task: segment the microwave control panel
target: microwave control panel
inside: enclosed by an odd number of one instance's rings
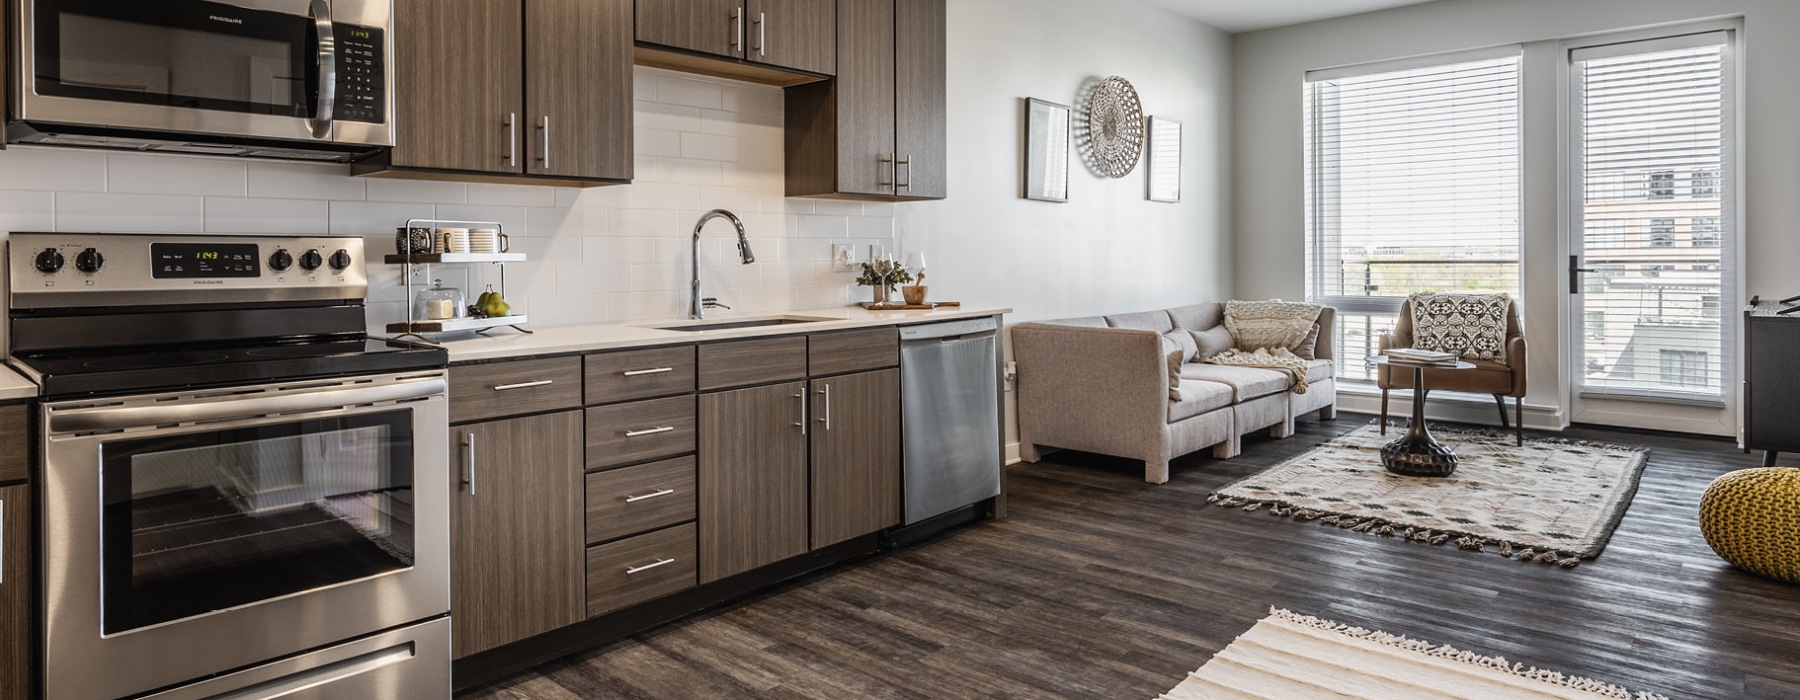
[[[380,124],[387,123],[387,72],[384,29],[353,25],[337,24],[334,31],[337,45],[338,77],[335,116],[335,120]]]

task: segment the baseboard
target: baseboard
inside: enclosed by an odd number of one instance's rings
[[[1008,466],[1021,462],[1020,451],[1020,445],[1017,441],[1005,445],[1004,464]]]
[[[1427,400],[1426,415],[1428,420],[1496,426],[1500,425],[1499,413],[1490,397],[1478,397],[1434,394]],[[1529,429],[1560,432],[1567,427],[1566,417],[1560,407],[1525,404],[1524,426]],[[1378,391],[1372,394],[1340,391],[1336,397],[1339,411],[1379,416],[1381,399]],[[1406,420],[1411,416],[1412,406],[1410,392],[1395,392],[1390,396],[1389,420]],[[1513,415],[1514,405],[1509,397],[1506,402],[1509,421]]]

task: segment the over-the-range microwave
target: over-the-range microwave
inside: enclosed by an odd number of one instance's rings
[[[16,86],[7,136],[10,142],[348,162],[393,144],[393,0],[23,0],[15,5]]]

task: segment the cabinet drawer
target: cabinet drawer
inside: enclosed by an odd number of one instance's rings
[[[696,512],[696,459],[690,456],[661,462],[588,474],[585,485],[587,542],[600,542],[693,520]]]
[[[701,345],[698,352],[699,374],[699,389],[705,391],[801,379],[807,375],[807,339],[803,336],[774,338]]]
[[[693,346],[671,347],[590,355],[585,358],[585,390],[587,404],[612,403],[695,392],[696,352]]]
[[[586,465],[590,470],[694,452],[696,444],[696,409],[694,396],[680,396],[669,398],[586,409]]]
[[[810,335],[808,352],[810,375],[818,376],[898,367],[899,351],[898,330],[893,327],[871,330]]]
[[[34,436],[29,433],[29,418],[30,406],[25,404],[0,406],[0,482],[16,481],[28,478],[28,463],[29,446],[35,443]]]
[[[540,360],[525,360],[453,367],[450,372],[450,418],[453,423],[579,407],[582,399],[580,357],[565,357]]]
[[[691,588],[697,585],[696,552],[696,528],[692,523],[612,543],[589,548],[587,552],[587,615],[592,617]]]

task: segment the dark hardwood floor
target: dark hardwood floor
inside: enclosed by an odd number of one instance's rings
[[[1758,463],[1723,441],[1592,429],[1571,430],[1566,437],[1648,445],[1653,450],[1637,497],[1605,553],[1573,570],[1404,542],[1204,504],[1209,491],[1367,422],[1349,414],[1334,422],[1303,421],[1290,439],[1247,438],[1243,456],[1222,462],[1200,454],[1179,460],[1169,484],[1151,487],[1140,480],[1140,462],[1065,453],[1010,470],[1010,517],[814,576],[745,602],[708,613],[467,693],[467,699],[672,698],[1148,698],[1165,691],[1276,606],[1685,698],[1800,698],[1800,589],[1738,572],[1713,556],[1695,523],[1698,499],[1712,477]]]

